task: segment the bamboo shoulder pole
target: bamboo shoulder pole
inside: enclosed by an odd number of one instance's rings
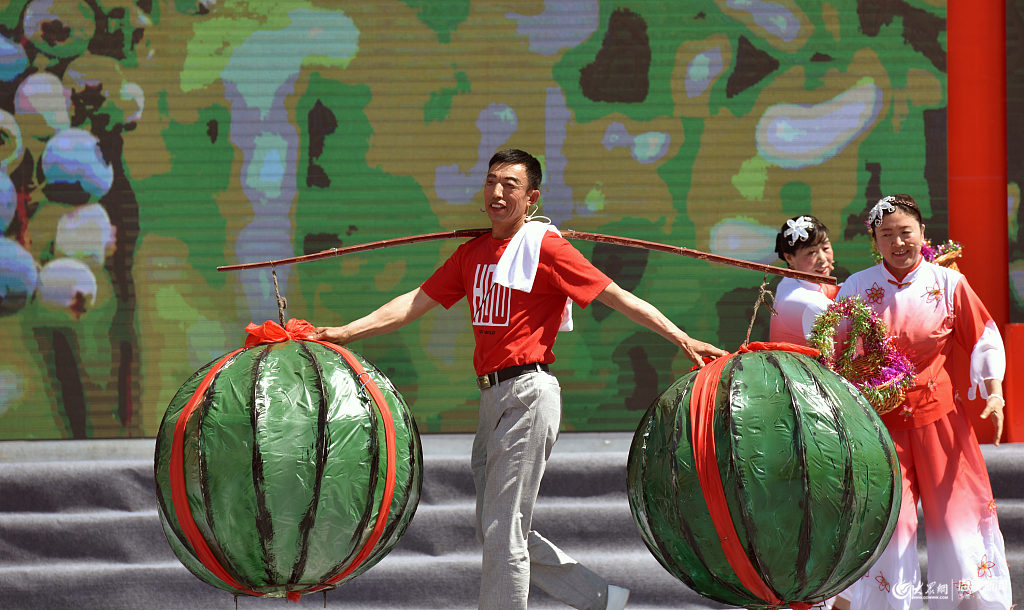
[[[818,283],[835,285],[838,281],[834,277],[768,265],[676,246],[643,240],[570,230],[561,230],[563,238],[604,243],[664,252],[756,271]],[[445,239],[472,238],[491,232],[489,228],[478,228],[425,234],[413,236],[396,238],[325,250],[317,253],[301,256],[253,263],[219,266],[216,270],[224,272],[287,265],[359,252]]]
[[[307,255],[261,262],[221,266],[217,267],[218,271],[232,271],[279,266],[305,262],[359,252],[424,242],[446,239],[475,237],[490,232],[490,228],[480,229],[456,230],[383,240],[338,248],[334,248]]]

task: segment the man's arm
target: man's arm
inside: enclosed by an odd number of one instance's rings
[[[312,339],[343,345],[365,338],[388,333],[398,329],[416,320],[439,303],[427,295],[421,288],[417,288],[394,299],[368,315],[341,327],[318,327]]]
[[[657,333],[681,348],[688,358],[703,367],[703,356],[717,357],[727,355],[727,352],[707,343],[692,338],[680,329],[651,304],[621,288],[613,282],[596,297],[598,301],[625,315],[631,320]]]

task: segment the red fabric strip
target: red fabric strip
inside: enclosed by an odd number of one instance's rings
[[[834,301],[840,289],[840,285],[819,284],[819,288],[820,292],[826,296],[830,300]]]
[[[814,348],[807,346],[785,342],[753,342],[740,347],[737,353],[745,353],[759,351],[786,351],[798,353],[814,358],[816,358],[820,355],[820,351]]]
[[[207,569],[226,584],[241,593],[256,596],[264,595],[241,586],[224,568],[212,552],[195,522],[188,502],[183,459],[183,449],[185,438],[185,430],[189,419],[217,374],[230,359],[246,348],[241,348],[225,356],[209,370],[179,415],[175,426],[169,468],[169,472],[172,500],[177,520],[188,542],[192,547],[196,556]]]
[[[767,604],[784,607],[788,606],[795,610],[809,610],[814,604],[802,602],[782,602],[768,586],[751,562],[740,541],[730,514],[718,466],[714,432],[714,413],[720,377],[728,361],[740,353],[771,350],[796,352],[812,357],[818,357],[820,353],[817,349],[790,343],[776,342],[755,342],[740,347],[737,352],[714,360],[704,366],[697,375],[691,395],[690,408],[690,420],[693,437],[692,444],[696,471],[706,503],[726,558],[742,585]]]
[[[820,351],[812,347],[785,342],[753,342],[742,346],[735,353],[745,353],[757,351],[788,351],[802,354],[817,359],[820,355]],[[704,357],[704,364],[708,364],[714,362],[716,358]],[[690,369],[690,371],[698,370],[699,366],[695,364]],[[732,356],[725,356],[727,358]]]
[[[727,561],[744,587],[769,605],[778,605],[781,601],[766,584],[751,562],[740,541],[730,514],[717,462],[714,431],[714,411],[719,380],[724,367],[736,354],[734,353],[717,359],[701,368],[696,378],[690,401],[690,420],[693,439],[692,443],[695,466],[702,492]]]

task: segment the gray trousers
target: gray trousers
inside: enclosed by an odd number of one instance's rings
[[[482,579],[479,608],[483,610],[526,610],[530,582],[569,606],[584,610],[604,610],[607,602],[607,582],[587,568],[579,564],[532,529],[533,511],[547,460],[558,435],[561,415],[560,387],[555,376],[545,372],[534,372],[518,376],[481,391],[479,424],[473,447],[472,462],[477,498],[477,537],[483,546]]]

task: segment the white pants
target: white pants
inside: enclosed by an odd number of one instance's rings
[[[480,417],[472,455],[472,465],[477,496],[477,537],[483,546],[482,579],[479,608],[483,610],[526,610],[530,582],[569,606],[584,610],[604,610],[607,602],[607,582],[568,556],[532,529],[533,511],[548,458],[558,434],[561,415],[560,388],[556,378],[548,372],[533,372],[518,376],[481,391]]]

